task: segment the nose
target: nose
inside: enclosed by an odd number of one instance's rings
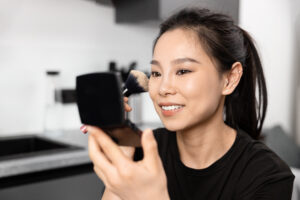
[[[174,84],[174,80],[170,77],[165,76],[162,80],[160,86],[159,90],[159,94],[162,96],[173,95],[176,93],[176,89]]]

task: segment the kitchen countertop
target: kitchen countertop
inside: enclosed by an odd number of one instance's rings
[[[67,151],[62,151],[58,153],[54,153],[35,156],[30,157],[18,158],[0,161],[0,178],[36,172],[47,170],[60,168],[79,165],[91,163],[88,154],[88,135],[83,134],[79,129],[77,130],[72,130],[64,131],[60,134],[37,134],[37,136],[43,137],[54,140],[64,143],[73,145],[83,148]],[[146,128],[156,128],[162,125],[159,123],[146,123],[138,126],[142,131]]]
[[[64,167],[79,165],[89,163],[91,162],[88,156],[88,151],[87,147],[88,143],[88,135],[84,135],[80,130],[70,130],[68,131],[63,131],[63,133],[50,135],[48,134],[37,134],[38,137],[46,138],[63,143],[74,145],[83,148],[66,151],[61,151],[56,153],[44,154],[34,156],[30,157],[18,158],[0,161],[0,178],[16,175],[35,172]]]

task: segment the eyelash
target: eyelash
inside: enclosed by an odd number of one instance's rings
[[[187,73],[188,73],[192,72],[189,70],[181,69],[177,71],[176,74],[179,75],[183,75]]]
[[[160,76],[160,73],[158,72],[152,71],[151,74],[152,77],[156,77]]]
[[[192,71],[189,70],[181,69],[177,71],[176,74],[177,75],[181,75],[179,76],[186,74],[186,73],[190,73]],[[153,77],[157,77],[161,75],[159,72],[153,71],[151,73],[152,78]]]

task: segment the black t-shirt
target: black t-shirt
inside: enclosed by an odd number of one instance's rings
[[[242,130],[238,130],[237,136],[233,145],[224,156],[208,167],[204,169],[193,169],[186,166],[181,162],[179,154],[175,132],[171,132],[165,129],[155,129],[154,134],[158,144],[159,153],[164,167],[167,178],[168,190],[171,200],[178,200],[287,200],[291,199],[294,176],[287,165],[274,153],[267,147],[262,142],[254,140]],[[142,153],[141,149],[137,149],[134,160],[138,160],[142,158]]]

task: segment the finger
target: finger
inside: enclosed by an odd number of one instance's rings
[[[135,147],[125,146],[120,146],[120,148],[126,156],[130,158],[131,159],[133,159],[135,151]]]
[[[106,186],[108,186],[107,178],[106,177],[99,167],[95,166],[94,165],[94,170],[97,175],[101,180],[104,184]]]
[[[99,128],[92,126],[87,126],[87,128],[88,132],[92,134],[95,138],[95,140],[103,151],[106,156],[112,163],[112,164],[118,168],[119,168],[125,165],[129,160],[126,155],[125,155],[117,144],[103,131]]]
[[[128,105],[130,104],[124,103],[124,108],[126,112],[129,112],[133,109]]]
[[[133,109],[129,106],[128,102],[129,98],[128,97],[124,97],[124,107],[126,112],[129,112]]]
[[[157,143],[151,129],[147,129],[143,132],[142,137],[142,146],[144,153],[144,157],[143,162],[145,162],[147,167],[157,169],[160,163],[160,159],[158,151]]]
[[[106,177],[99,167],[94,166],[94,170],[97,175],[101,180],[105,186],[106,187],[105,189],[109,190],[111,193],[112,186],[109,181],[110,180],[108,179],[112,177]]]
[[[88,143],[88,147],[89,155],[90,159],[92,160],[94,165],[103,171],[103,174],[109,174],[114,173],[114,170],[115,168],[108,159],[103,153],[96,141],[96,140],[93,135],[89,135]]]

